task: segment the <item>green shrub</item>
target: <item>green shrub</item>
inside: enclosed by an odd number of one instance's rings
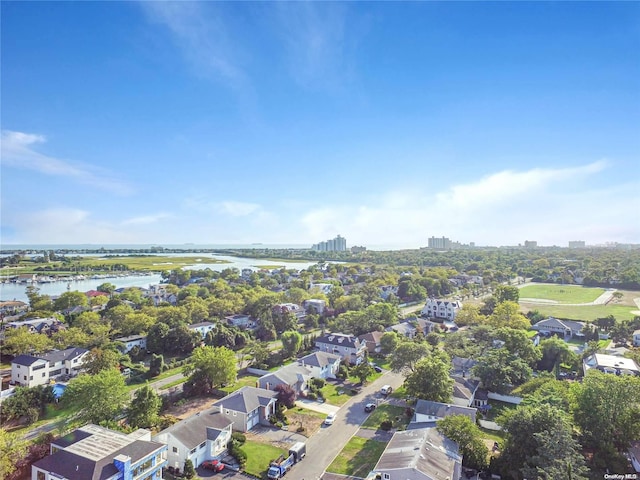
[[[325,379],[321,378],[312,378],[310,382],[310,386],[317,387],[315,388],[321,389],[326,384]]]
[[[391,430],[392,426],[392,421],[388,420],[385,420],[381,422],[380,427],[381,430],[387,431]]]
[[[245,443],[246,441],[246,437],[243,433],[239,432],[233,432],[231,438],[241,445]]]
[[[317,394],[313,392],[309,392],[307,395],[307,399],[312,400],[317,400],[318,396]]]

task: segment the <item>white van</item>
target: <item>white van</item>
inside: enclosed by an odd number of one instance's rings
[[[385,385],[381,388],[380,393],[383,395],[389,395],[391,392],[392,394],[392,387],[389,385]]]

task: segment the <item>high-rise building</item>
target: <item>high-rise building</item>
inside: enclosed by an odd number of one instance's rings
[[[585,241],[569,241],[568,243],[568,247],[571,248],[585,248],[586,245]]]
[[[428,248],[437,249],[451,249],[452,243],[450,239],[446,237],[437,238],[432,236],[432,237],[428,239]]]
[[[527,248],[536,248],[537,246],[537,241],[530,241],[526,240],[524,243],[524,247]]]
[[[339,235],[333,239],[329,240],[320,242],[311,246],[312,250],[321,251],[346,251],[346,239]]]

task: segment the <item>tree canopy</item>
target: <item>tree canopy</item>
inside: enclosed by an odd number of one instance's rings
[[[129,395],[124,378],[118,369],[101,370],[93,375],[83,374],[70,381],[62,397],[63,403],[76,411],[76,418],[82,422],[98,424],[103,421],[113,420],[122,411],[129,401]]]

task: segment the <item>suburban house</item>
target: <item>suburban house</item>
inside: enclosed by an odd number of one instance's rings
[[[339,368],[341,360],[340,356],[335,354],[324,352],[315,352],[297,360],[297,362],[282,367],[274,372],[267,373],[258,379],[258,387],[269,390],[273,390],[278,385],[285,384],[291,387],[295,390],[297,395],[305,394],[307,390],[308,382],[311,378],[335,378]]]
[[[379,287],[380,293],[380,297],[385,301],[391,296],[389,295],[393,295],[397,297],[398,291],[398,286],[390,285],[387,285]]]
[[[141,429],[129,434],[125,434],[95,425],[89,424],[53,441],[50,448],[51,454],[33,464],[32,469],[32,480],[88,479],[97,480],[146,479],[144,480],[162,479],[162,469],[166,464],[167,446],[151,440],[151,432]]]
[[[11,301],[0,301],[0,313],[7,315],[15,315],[27,311],[29,307],[27,303],[20,301],[15,300]]]
[[[64,375],[72,377],[77,375],[81,369],[86,356],[89,351],[81,348],[70,348],[60,351],[53,351],[46,354],[36,356],[28,355],[19,355],[12,360],[11,367],[11,378],[12,384],[29,387],[49,384],[51,379],[55,379]]]
[[[274,372],[267,373],[258,379],[258,387],[268,390],[274,390],[278,385],[285,384],[289,386],[299,395],[306,393],[308,386],[308,381],[312,378],[311,370],[302,364],[297,363],[293,363],[280,368]]]
[[[363,359],[366,348],[366,344],[361,342],[356,336],[338,333],[328,333],[316,339],[315,345],[320,351],[332,353],[339,355],[346,361],[353,365],[359,364]]]
[[[386,447],[372,472],[376,478],[383,480],[457,480],[461,478],[462,468],[462,457],[459,453],[457,444],[438,432],[435,427],[412,429],[396,432]]]
[[[122,349],[123,353],[129,353],[134,347],[138,347],[141,350],[146,351],[147,341],[147,335],[130,335],[132,336],[120,337],[113,339],[123,345]]]
[[[236,327],[246,329],[250,329],[255,328],[256,325],[249,315],[241,314],[236,314],[234,315],[226,316],[225,319],[228,324]]]
[[[421,311],[421,314],[429,318],[438,318],[453,321],[455,320],[455,316],[462,306],[461,302],[457,301],[451,301],[435,299],[429,299],[427,300],[425,305]]]
[[[583,361],[583,368],[585,376],[590,369],[597,369],[605,373],[610,373],[618,375],[633,375],[640,376],[640,369],[634,360],[629,358],[595,353],[587,357]]]
[[[632,336],[633,342],[633,346],[636,347],[640,347],[640,329],[633,331],[633,338]]]
[[[640,442],[635,442],[631,444],[631,445],[628,451],[630,460],[633,468],[636,472],[640,473]]]
[[[450,377],[454,380],[453,391],[453,404],[464,407],[476,407],[481,405],[476,405],[475,400],[476,393],[479,387],[480,383],[478,380],[455,376]]]
[[[161,284],[156,285],[151,285],[148,290],[144,291],[144,295],[152,300],[155,306],[157,306],[162,303],[168,303],[172,305],[176,305],[178,299],[176,294],[172,293],[167,289],[167,285]]]
[[[567,320],[560,320],[553,317],[549,317],[536,323],[532,328],[542,333],[547,331],[547,335],[555,334],[566,340],[576,337],[580,338],[585,336],[581,332],[586,324],[582,322]]]
[[[59,319],[54,317],[48,318],[41,318],[8,322],[4,324],[4,329],[25,328],[31,333],[37,333],[50,334],[66,328],[64,324]]]
[[[218,409],[214,407],[196,414],[171,426],[155,435],[152,440],[168,445],[166,465],[182,470],[186,460],[190,458],[195,468],[207,460],[219,459],[227,453],[227,445],[231,437],[233,422],[219,413]]]
[[[435,426],[435,422],[451,415],[467,415],[475,424],[476,418],[476,409],[462,406],[418,399],[416,403],[413,417],[410,423],[413,424],[427,424],[431,426]]]
[[[331,291],[333,287],[333,284],[329,283],[315,283],[311,282],[309,286],[309,291],[311,291],[316,290],[323,294],[328,295]]]
[[[380,340],[385,332],[374,331],[366,334],[361,335],[357,338],[362,342],[365,343],[367,350],[369,354],[380,353]]]
[[[280,304],[274,305],[273,309],[273,313],[278,314],[282,314],[291,313],[300,321],[305,318],[307,313],[305,309],[301,306],[293,303],[282,303]]]
[[[407,322],[402,322],[390,326],[385,329],[386,331],[391,332],[395,332],[400,335],[407,338],[412,339],[415,337],[418,332],[417,328],[413,325]]]
[[[460,376],[465,378],[471,375],[472,368],[478,363],[477,361],[469,358],[459,357],[452,357],[452,365],[451,376]]]
[[[326,308],[326,301],[319,299],[308,299],[303,302],[303,306],[307,312],[314,313],[321,315]]]
[[[232,422],[234,431],[247,432],[257,425],[262,424],[269,425],[269,417],[275,413],[275,409],[277,393],[266,389],[245,386],[233,393],[214,403],[213,406],[223,416]]]
[[[425,336],[439,328],[439,324],[422,318],[415,319],[417,330]]]
[[[188,329],[195,332],[199,332],[198,333],[204,340],[208,332],[215,330],[215,323],[207,321],[189,325],[188,324]]]

